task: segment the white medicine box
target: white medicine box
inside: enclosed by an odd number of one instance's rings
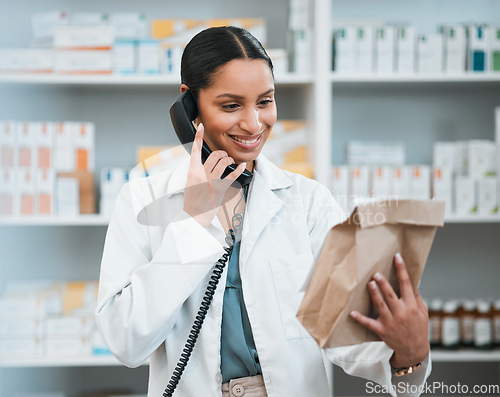
[[[467,158],[468,168],[468,177],[479,178],[490,176],[495,173],[495,164],[496,146],[493,141],[485,140],[472,140],[468,142]]]
[[[420,35],[418,38],[417,51],[418,55],[417,64],[417,69],[419,73],[441,73],[443,70],[443,37],[439,34],[429,34],[425,35]]]
[[[365,199],[370,197],[370,166],[350,166],[350,194],[353,204],[359,199]]]
[[[54,146],[55,124],[48,122],[41,122],[39,123],[33,123],[36,125],[34,134],[35,148],[35,163],[36,167],[44,169],[50,168],[54,168]]]
[[[348,212],[350,208],[348,203],[349,201],[349,167],[344,165],[335,165],[332,169],[332,174],[331,187],[333,195],[336,200],[344,211],[344,212]]]
[[[353,73],[355,69],[356,57],[356,28],[353,26],[345,26],[337,29],[335,36],[335,64],[334,69],[336,73]]]
[[[15,206],[16,202],[15,201],[16,169],[12,168],[4,168],[0,167],[0,216],[11,216],[17,213]]]
[[[477,212],[481,215],[490,215],[494,214],[498,212],[498,180],[493,177],[488,178],[481,178],[477,180]]]
[[[396,197],[399,199],[410,199],[410,185],[411,167],[407,166],[397,166],[392,168],[391,189],[391,195]]]
[[[375,26],[369,25],[357,26],[356,43],[356,71],[361,74],[369,74],[374,72],[375,64],[375,33],[376,29]]]
[[[18,123],[11,121],[0,121],[0,167],[14,167],[14,165],[17,165],[16,152],[16,124]]]
[[[388,166],[379,166],[371,168],[371,191],[372,197],[380,199],[384,199],[390,197],[391,188],[391,184],[392,168]]]
[[[37,168],[36,171],[35,194],[35,213],[38,215],[54,215],[54,201],[55,179],[55,173],[53,169],[47,168]]]
[[[394,26],[384,26],[376,29],[376,47],[375,56],[376,60],[375,65],[375,72],[381,74],[393,74],[395,70],[395,56],[396,30]]]
[[[35,152],[34,141],[35,136],[33,123],[24,122],[17,124],[16,132],[17,136],[16,135],[17,163],[17,167],[32,167],[35,165],[34,156]]]
[[[415,29],[413,26],[402,26],[397,28],[396,47],[396,71],[400,74],[411,74],[415,72],[416,41],[417,37]]]
[[[436,200],[443,201],[445,202],[445,216],[450,216],[453,212],[453,174],[451,169],[446,167],[434,167],[432,171],[432,198]]]
[[[489,70],[488,66],[489,64],[489,30],[487,25],[483,24],[477,25],[469,25],[468,28],[468,58],[467,56],[468,70],[476,72],[484,72]]]
[[[448,73],[457,73],[466,71],[467,51],[467,43],[466,28],[462,25],[445,25],[440,29],[444,39],[444,71]]]
[[[456,215],[470,215],[476,212],[476,184],[474,179],[469,177],[458,176],[455,180],[455,211]]]
[[[415,165],[411,167],[410,182],[410,195],[411,199],[422,200],[427,200],[431,198],[431,170],[429,166],[425,165]]]

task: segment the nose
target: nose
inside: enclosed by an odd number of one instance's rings
[[[262,128],[262,123],[260,120],[260,113],[258,109],[249,109],[241,115],[242,117],[239,122],[239,127],[243,130],[251,134],[255,134],[261,132]]]

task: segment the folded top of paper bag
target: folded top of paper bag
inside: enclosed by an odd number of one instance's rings
[[[349,218],[346,222],[353,222],[357,224],[362,228],[377,226],[384,223],[388,223],[392,224],[399,223],[411,225],[434,226],[444,226],[443,202],[431,200],[380,200],[361,204],[356,207]]]

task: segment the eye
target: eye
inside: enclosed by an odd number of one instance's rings
[[[261,101],[260,100],[259,105],[263,106],[267,106],[275,101],[272,100],[270,99],[266,99]]]
[[[231,103],[231,104],[222,105],[222,109],[229,110],[233,110],[237,109],[239,105],[235,103]]]

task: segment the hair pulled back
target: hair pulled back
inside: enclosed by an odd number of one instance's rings
[[[181,61],[181,82],[187,85],[197,99],[200,90],[212,85],[214,75],[220,67],[229,62],[236,59],[262,59],[267,62],[272,73],[273,73],[273,65],[271,60],[262,45],[251,33],[244,29],[233,26],[224,26],[205,29],[193,37],[184,50]]]

